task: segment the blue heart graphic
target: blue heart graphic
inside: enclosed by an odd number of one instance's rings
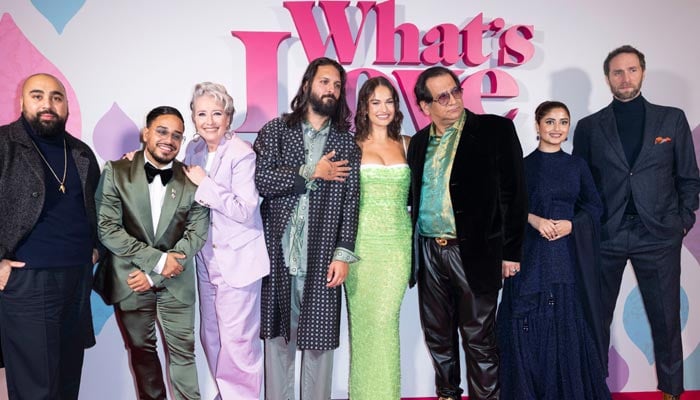
[[[31,0],[31,2],[39,12],[49,20],[60,35],[67,24],[80,9],[84,4],[86,0],[63,0],[59,1],[53,0]]]
[[[650,365],[654,363],[653,343],[650,328],[644,307],[640,291],[638,287],[636,287],[629,295],[625,301],[623,315],[623,323],[625,331],[632,341],[642,352]],[[688,319],[689,305],[688,298],[685,291],[681,286],[681,330],[684,329]]]
[[[94,290],[91,294],[91,304],[93,323],[96,337],[100,334],[106,322],[111,316],[114,312],[113,306],[106,305],[102,299]]]
[[[695,350],[691,352],[689,356],[684,360],[684,386],[686,390],[700,390],[700,374],[697,372],[700,371],[700,344]]]
[[[99,336],[106,322],[111,316],[114,312],[113,306],[109,306],[105,304],[102,298],[93,290],[91,293],[91,308],[93,320],[93,324],[96,336]],[[96,270],[97,267],[93,268]]]

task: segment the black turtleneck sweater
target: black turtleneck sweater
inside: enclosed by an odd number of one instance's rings
[[[612,104],[618,132],[619,136],[628,164],[631,170],[641,150],[644,130],[645,110],[643,97],[640,95],[632,100],[624,102],[614,99]],[[625,210],[626,214],[637,214],[637,212],[630,188],[629,200]]]
[[[42,211],[37,222],[27,236],[19,243],[15,253],[15,260],[26,262],[25,268],[47,268],[82,267],[91,264],[93,243],[84,203],[82,186],[74,160],[72,156],[70,146],[66,145],[66,154],[64,149],[65,132],[55,137],[41,137],[37,135],[27,121],[22,118],[25,129],[60,179],[63,177],[64,164],[67,164],[65,187],[66,194],[59,192],[59,183],[43,160],[41,162],[44,170],[45,198]]]

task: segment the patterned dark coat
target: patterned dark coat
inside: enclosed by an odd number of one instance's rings
[[[351,171],[345,182],[317,181],[318,189],[310,193],[309,202],[307,272],[299,321],[297,344],[300,349],[330,350],[339,347],[339,335],[341,300],[341,287],[326,288],[326,275],[335,249],[338,245],[354,252],[359,204],[359,182],[360,150],[350,133],[338,131],[332,124],[323,154],[336,150],[335,160],[348,160]],[[297,205],[300,195],[305,192],[305,181],[299,174],[299,170],[305,159],[302,129],[300,125],[291,128],[279,117],[264,125],[253,144],[257,154],[255,181],[260,194],[263,198],[261,209],[267,247],[271,262],[270,275],[262,280],[262,299],[261,338],[266,339],[283,336],[288,341],[290,336],[290,315],[291,279],[284,258],[281,243],[283,234]]]
[[[20,119],[10,124],[0,127],[0,196],[0,213],[3,219],[3,228],[0,232],[0,258],[12,258],[18,244],[33,228],[41,214],[45,198],[44,171],[43,162],[33,145],[32,141]],[[76,166],[83,189],[85,208],[93,239],[93,247],[98,248],[94,194],[100,175],[99,166],[92,151],[86,144],[67,133],[65,137]]]

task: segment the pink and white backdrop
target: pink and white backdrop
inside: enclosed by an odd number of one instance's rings
[[[648,69],[642,92],[650,101],[684,108],[694,133],[696,152],[700,153],[700,57],[695,40],[700,36],[700,3],[689,0],[673,0],[645,5],[633,0],[570,2],[500,0],[486,2],[389,0],[352,2],[259,0],[252,2],[217,0],[196,1],[0,0],[0,123],[5,124],[19,117],[19,83],[29,74],[42,71],[56,75],[66,84],[70,105],[68,130],[91,145],[101,161],[113,159],[139,146],[138,134],[146,112],[156,105],[170,104],[186,113],[193,84],[207,79],[225,84],[234,97],[236,108],[233,127],[251,141],[262,123],[287,110],[308,60],[323,55],[337,58],[349,71],[349,103],[354,104],[356,90],[367,77],[383,73],[401,89],[405,133],[410,135],[427,122],[414,103],[411,89],[419,71],[437,63],[454,69],[464,81],[465,104],[473,110],[509,116],[515,121],[526,155],[536,147],[533,119],[534,106],[548,98],[568,103],[574,121],[608,104],[611,98],[602,73],[602,62],[608,51],[622,44],[632,44],[646,53]],[[653,392],[656,384],[651,337],[634,276],[627,269],[613,325],[609,386],[613,392]],[[126,353],[111,310],[95,296],[93,306],[97,345],[86,353],[81,399],[121,400],[135,397]],[[700,390],[700,227],[685,238],[682,256],[682,319],[686,390]],[[431,366],[423,344],[417,313],[417,291],[407,291],[401,313],[402,394],[406,398],[431,396],[434,391]],[[342,343],[335,359],[333,398],[347,398],[348,345],[344,314]],[[200,345],[197,353],[203,399],[212,399],[215,393]],[[195,129],[188,123],[186,134],[191,138]]]

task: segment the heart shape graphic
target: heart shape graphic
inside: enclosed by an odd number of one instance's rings
[[[67,24],[77,13],[81,9],[85,2],[85,0],[63,0],[59,1],[51,0],[32,0],[31,2],[37,10],[49,20],[60,35]]]

